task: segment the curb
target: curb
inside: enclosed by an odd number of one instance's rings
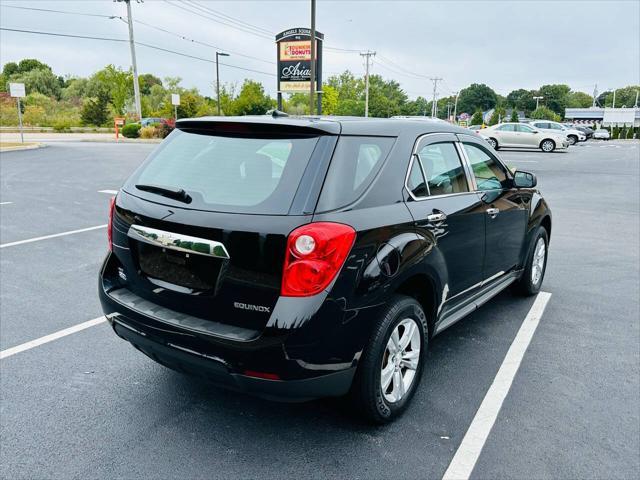
[[[12,151],[33,150],[41,148],[45,148],[47,146],[40,143],[36,143],[36,144],[21,146],[4,147],[0,148],[0,153],[8,152]]]

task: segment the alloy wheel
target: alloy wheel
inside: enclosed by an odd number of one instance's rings
[[[399,402],[410,389],[414,381],[420,358],[421,340],[421,331],[415,320],[407,317],[397,324],[388,341],[383,357],[381,369],[381,389],[385,399],[391,403]]]
[[[531,276],[531,280],[533,285],[537,285],[541,280],[544,270],[545,263],[546,259],[546,244],[544,238],[539,238],[536,244],[532,261]]]
[[[542,143],[542,150],[546,152],[551,152],[554,148],[554,143],[549,140],[547,140]]]

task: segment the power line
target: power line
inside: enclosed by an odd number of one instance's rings
[[[134,20],[134,23],[142,25],[177,37],[189,42],[212,48],[218,50],[223,50],[238,56],[274,65],[276,64],[276,62],[265,60],[260,58],[234,51],[202,41],[190,38],[186,36],[140,20]],[[78,12],[28,7],[23,7],[7,5],[0,5],[0,7],[34,11],[39,11],[62,14],[73,15],[96,17],[108,19],[118,19],[125,23],[128,23],[127,19],[121,16],[113,15],[109,15],[93,14]]]
[[[221,17],[230,21],[237,24],[244,25],[248,27],[267,34],[272,35],[274,34],[270,30],[247,22],[225,14],[216,10],[215,10],[208,6],[201,5],[200,7],[215,16]],[[196,4],[200,3],[192,0],[185,0],[189,3],[198,5]]]
[[[126,43],[128,39],[120,39],[112,38],[81,35],[67,34],[29,30],[0,27],[0,30],[5,31],[52,36],[61,37],[76,38],[115,42]],[[135,41],[136,45],[172,54],[202,61],[214,64],[214,60],[209,59],[172,50],[141,42]],[[273,73],[247,68],[220,62],[219,64],[228,67],[260,74],[272,76],[276,75]]]
[[[267,38],[273,40],[274,37],[269,35],[252,30],[251,29],[231,24],[220,19],[214,17],[209,13],[202,7],[199,7],[200,11],[194,10],[192,5],[183,3],[177,5],[173,2],[169,0],[162,0],[166,3],[176,8],[187,11],[191,13],[210,20],[228,27],[237,29],[250,34],[263,38]]]

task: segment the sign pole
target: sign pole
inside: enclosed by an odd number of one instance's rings
[[[18,110],[19,126],[21,139],[21,143],[24,143],[23,130],[21,107],[20,97],[17,97],[17,106]]]
[[[310,38],[311,36],[310,45],[310,100],[309,104],[310,106],[310,115],[314,115],[315,105],[315,91],[316,71],[316,67],[315,63],[316,59],[316,36],[315,29],[316,7],[316,0],[311,0],[311,29]]]

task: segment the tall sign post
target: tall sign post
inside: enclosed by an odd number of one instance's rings
[[[20,98],[26,97],[25,84],[23,83],[9,83],[10,92],[10,96],[17,99],[17,104],[19,123],[19,127],[21,139],[21,142],[24,143],[22,118],[21,105]]]
[[[291,28],[280,33],[275,37],[277,49],[277,96],[278,110],[283,110],[282,93],[309,93],[311,89],[311,30],[307,28]],[[315,80],[314,89],[317,94],[317,112],[321,115],[322,75],[322,47],[324,35],[316,30],[315,35]]]

